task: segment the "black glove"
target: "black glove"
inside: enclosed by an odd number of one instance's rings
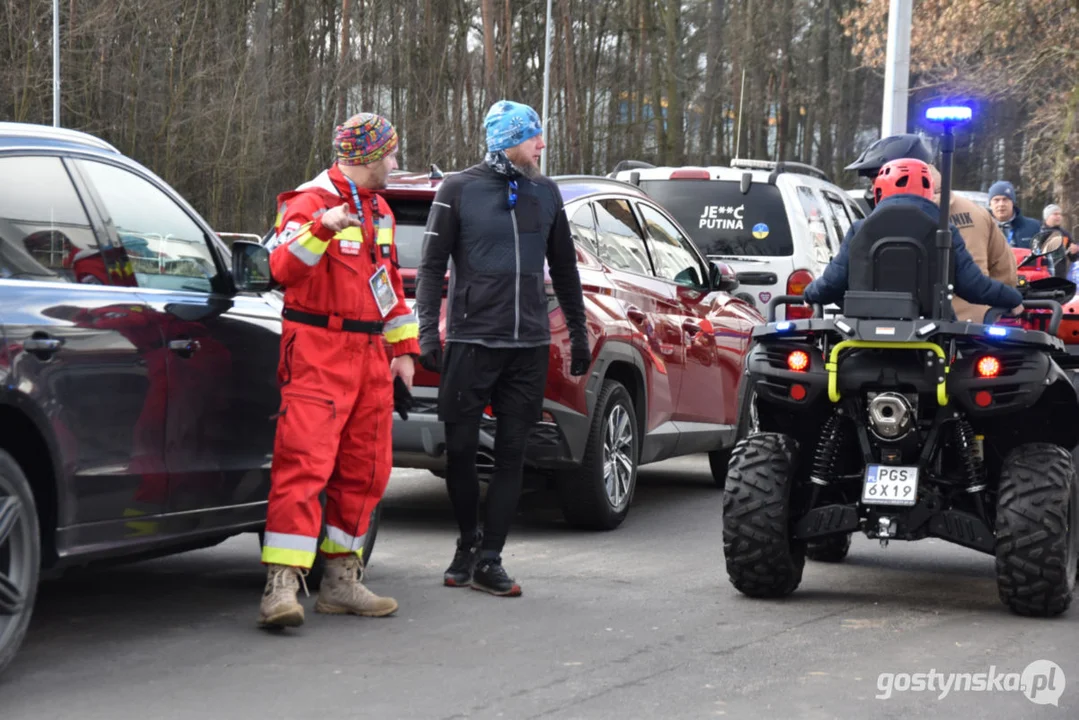
[[[427,351],[421,354],[419,358],[419,364],[428,371],[435,373],[440,373],[442,364],[442,349],[440,345],[436,345],[433,349]]]
[[[394,409],[400,416],[404,420],[408,420],[408,412],[413,408],[413,398],[410,391],[400,376],[394,378]]]
[[[591,352],[586,344],[582,346],[573,346],[571,349],[571,357],[570,374],[573,376],[581,376],[588,373],[591,363]]]

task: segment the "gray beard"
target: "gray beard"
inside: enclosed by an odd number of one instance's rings
[[[518,171],[524,176],[530,179],[534,179],[540,176],[541,174],[540,168],[535,164],[529,163],[529,164],[522,166],[515,165]]]

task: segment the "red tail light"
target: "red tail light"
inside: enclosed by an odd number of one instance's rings
[[[1001,369],[1001,363],[996,357],[987,355],[981,358],[976,365],[976,370],[979,377],[986,378],[994,378],[999,376]]]
[[[786,295],[803,295],[806,287],[814,280],[813,275],[807,270],[801,269],[791,273],[787,280],[786,291]],[[812,317],[812,308],[806,306],[788,305],[786,308],[786,319],[791,320],[804,319]]]
[[[809,366],[810,360],[808,355],[805,351],[797,350],[789,353],[787,361],[788,368],[792,371],[797,372],[805,372]]]

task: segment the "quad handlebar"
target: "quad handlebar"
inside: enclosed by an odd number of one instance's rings
[[[1048,299],[1031,299],[1028,294],[1023,303],[1024,308],[1050,310],[1052,314],[1047,331],[1050,335],[1056,335],[1063,317],[1063,308],[1058,300]],[[767,319],[769,323],[776,321],[776,311],[779,306],[804,304],[804,297],[800,295],[781,295],[772,298],[768,305],[767,312]],[[1009,310],[1002,308],[991,308],[986,314],[984,324],[993,324],[1000,320]],[[819,304],[813,304],[813,318],[820,318],[824,317],[824,307]],[[1039,295],[1048,295],[1057,291],[1047,291]]]
[[[775,322],[776,318],[776,311],[779,306],[794,305],[806,305],[804,296],[800,295],[780,295],[772,298],[767,307],[767,318],[768,322]],[[824,309],[822,305],[818,304],[813,304],[813,318],[822,318],[824,315]]]
[[[1063,317],[1063,309],[1060,303],[1055,300],[1038,300],[1024,299],[1023,305],[1025,309],[1046,309],[1051,310],[1052,314],[1047,330],[1048,335],[1056,335]],[[1008,310],[1000,308],[992,308],[987,312],[984,320],[985,324],[993,324],[1000,320]]]

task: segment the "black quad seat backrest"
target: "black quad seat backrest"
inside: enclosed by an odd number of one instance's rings
[[[934,316],[934,284],[940,273],[936,242],[937,221],[916,207],[891,206],[879,209],[868,217],[851,240],[849,250],[848,290],[844,299],[844,315],[856,318],[885,319],[914,319]],[[954,269],[954,262],[949,262],[949,267]]]

